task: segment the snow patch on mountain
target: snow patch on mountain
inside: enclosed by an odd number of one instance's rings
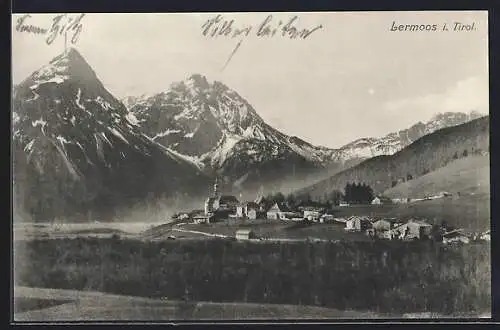
[[[181,130],[171,129],[166,129],[166,130],[157,134],[153,137],[153,140],[156,140],[158,138],[170,135],[171,134],[181,133]]]
[[[24,148],[24,151],[30,153],[32,152],[35,139],[33,139],[29,142],[28,142]]]
[[[217,148],[210,153],[205,155],[200,158],[205,159],[210,159],[211,165],[216,168],[220,168],[228,157],[231,152],[236,144],[242,140],[241,136],[231,135],[227,135],[222,138],[220,143]]]
[[[133,113],[129,112],[128,112],[125,117],[129,123],[135,126],[137,126],[139,125],[139,121],[138,120]]]
[[[108,128],[112,133],[126,143],[129,144],[129,141],[116,129],[111,127],[109,128]]]
[[[109,102],[105,100],[104,99],[102,96],[98,96],[95,100],[103,109],[108,110],[112,110],[113,108]]]
[[[60,146],[56,144],[54,144],[55,147],[62,157],[61,157],[69,172],[75,180],[76,179],[80,179],[80,175],[74,165],[68,157],[66,150],[64,149]]]
[[[146,138],[147,139],[156,145],[167,154],[170,156],[174,156],[178,161],[180,160],[186,162],[190,164],[196,168],[201,171],[203,170],[205,166],[204,164],[199,157],[195,157],[182,154],[173,149],[167,147],[163,145],[158,143],[152,138],[145,136]]]
[[[13,124],[17,124],[20,120],[20,116],[14,111],[12,113],[12,122]]]
[[[85,108],[81,102],[81,88],[79,88],[76,96],[75,102],[77,106],[78,107],[83,110],[85,110]]]
[[[41,127],[41,131],[45,134],[45,130],[44,130],[47,125],[47,121],[45,121],[41,116],[40,119],[38,119],[34,121],[32,121],[32,126],[35,127],[39,126]]]
[[[64,136],[59,135],[55,138],[61,143],[61,145],[67,144],[71,143],[63,137]]]

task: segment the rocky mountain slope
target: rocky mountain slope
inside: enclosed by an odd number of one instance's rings
[[[489,116],[485,116],[460,125],[444,128],[422,137],[393,155],[384,155],[371,158],[357,165],[301,190],[297,193],[307,193],[314,197],[320,197],[334,190],[342,190],[347,183],[356,182],[370,184],[376,193],[380,193],[402,182],[414,179],[440,168],[457,159],[474,155],[489,156]]]
[[[151,197],[194,196],[201,186],[208,187],[208,180],[196,165],[181,155],[162,146],[140,132],[134,117],[123,104],[107,91],[92,69],[75,49],[70,49],[67,53],[63,53],[28,77],[15,88],[13,98],[13,127],[14,181],[17,205],[22,208],[36,220],[44,220],[92,211],[105,217],[112,217],[116,210],[144,200],[147,196]]]
[[[235,91],[218,81],[210,82],[204,76],[196,74],[183,81],[172,84],[167,91],[154,95],[145,95],[123,99],[124,103],[134,115],[141,130],[153,140],[188,157],[207,173],[219,175],[234,186],[256,187],[264,184],[279,189],[281,182],[285,181],[289,184],[295,181],[298,185],[320,179],[354,165],[368,158],[380,155],[391,155],[423,136],[442,128],[460,124],[481,116],[476,113],[449,113],[439,114],[426,123],[418,123],[410,128],[378,138],[361,138],[337,149],[315,146],[297,137],[284,134],[266,124],[253,107]]]

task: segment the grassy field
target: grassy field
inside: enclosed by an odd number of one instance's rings
[[[490,243],[475,243],[462,246],[445,246],[428,242],[372,242],[304,243],[271,243],[255,244],[220,240],[166,241],[160,242],[118,239],[80,239],[18,241],[14,247],[16,252],[15,284],[21,286],[91,291],[155,298],[163,297],[171,300],[284,304],[326,307],[341,310],[352,310],[386,314],[429,313],[458,316],[468,312],[484,313],[490,310],[491,282]]]
[[[412,180],[399,184],[392,188],[384,192],[384,195],[394,198],[400,198],[404,197],[415,198],[421,198],[428,196],[435,195],[443,191],[455,194],[459,192],[463,195],[475,194],[484,195],[490,193],[490,161],[489,157],[481,156],[472,156],[458,159],[445,166],[427,174]]]
[[[237,229],[250,229],[255,233],[258,238],[271,239],[302,239],[313,238],[327,240],[360,240],[367,241],[371,239],[362,233],[349,233],[344,230],[345,226],[341,223],[321,224],[317,223],[308,225],[298,222],[274,220],[247,220],[237,222],[233,221],[229,222],[224,221],[215,223],[205,224],[187,224],[179,227],[168,225],[163,225],[148,231],[143,236],[154,237],[153,232],[158,237],[166,237],[170,235],[174,235],[178,238],[193,237],[202,237],[195,233],[180,232],[175,230],[175,227],[185,231],[205,232],[205,233],[222,235],[230,237],[235,237]]]
[[[373,313],[350,311],[343,311],[321,307],[267,304],[194,302],[174,300],[143,298],[139,297],[107,294],[98,292],[69,290],[19,287],[15,287],[14,292],[14,320],[19,321],[123,321],[127,320],[136,321],[195,320],[248,320],[271,319],[318,319],[361,318],[366,319],[384,317]]]

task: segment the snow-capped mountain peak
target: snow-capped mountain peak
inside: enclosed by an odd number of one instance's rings
[[[197,163],[152,141],[139,130],[139,122],[133,113],[129,112],[122,103],[106,90],[90,66],[75,49],[69,49],[29,76],[15,88],[13,100],[13,126],[16,157],[24,166],[17,166],[17,170],[26,181],[26,191],[35,200],[46,199],[74,207],[83,207],[88,194],[92,195],[92,207],[101,207],[99,198],[109,198],[110,207],[125,203],[129,198],[141,200],[147,193],[179,193],[196,187],[193,181],[203,183]],[[34,211],[52,217],[56,209]],[[49,184],[39,188],[41,178]],[[64,213],[64,207],[60,206],[60,212]]]

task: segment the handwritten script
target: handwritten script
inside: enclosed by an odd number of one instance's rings
[[[240,47],[243,39],[252,35],[261,38],[271,38],[278,37],[302,40],[308,38],[315,32],[323,28],[322,24],[316,26],[311,28],[301,28],[297,27],[299,16],[292,16],[286,21],[273,19],[273,15],[269,15],[261,22],[257,25],[236,26],[235,19],[226,19],[220,14],[207,20],[201,27],[202,36],[213,38],[221,37],[232,38],[240,37],[240,40],[231,53],[222,70],[225,68]]]
[[[61,14],[54,17],[50,26],[48,27],[42,27],[28,23],[31,15],[27,14],[17,19],[15,30],[19,32],[29,33],[46,36],[45,40],[48,45],[52,44],[57,38],[59,36],[70,34],[70,42],[75,45],[77,42],[83,27],[82,20],[86,14],[80,14],[75,17],[70,16],[67,14]]]

